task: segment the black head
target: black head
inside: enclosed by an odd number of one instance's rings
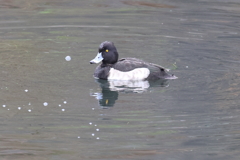
[[[102,43],[101,43],[99,47],[99,53],[102,53],[103,61],[101,61],[105,64],[113,64],[117,62],[118,60],[118,53],[116,47],[115,47],[113,42],[110,42],[106,41]]]
[[[110,42],[106,41],[102,43],[101,43],[99,47],[98,54],[94,59],[89,62],[92,63],[99,63],[101,60],[103,64],[113,64],[117,62],[118,60],[118,53],[116,47],[115,47],[113,42]]]

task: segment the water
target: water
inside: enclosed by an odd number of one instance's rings
[[[1,105],[0,110],[0,159],[49,160],[57,159],[72,160],[78,159],[145,160],[174,159],[223,160],[227,159],[238,160],[240,156],[239,147],[240,132],[239,127],[239,83],[240,35],[239,22],[240,12],[239,7],[240,3],[236,0],[186,1],[173,0],[169,1],[112,1],[108,0],[92,1],[79,1],[75,0],[67,1],[24,0],[19,1],[0,1],[0,50],[1,54],[0,63],[1,67],[0,78],[1,84],[0,101]],[[88,63],[96,56],[99,44],[106,40],[114,42],[121,57],[135,57],[170,68],[172,73],[180,78],[176,80],[151,82],[136,82],[98,81],[91,77],[96,66]]]

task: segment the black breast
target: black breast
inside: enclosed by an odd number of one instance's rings
[[[94,76],[95,77],[101,79],[107,79],[107,78],[109,74],[110,66],[102,64],[101,64],[95,69]]]

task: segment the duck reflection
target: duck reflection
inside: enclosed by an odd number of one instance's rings
[[[140,93],[145,92],[151,87],[167,87],[169,83],[168,84],[168,80],[164,80],[148,81],[132,81],[108,80],[96,79],[96,81],[99,85],[101,88],[101,93],[100,91],[92,93],[90,93],[90,95],[95,97],[99,102],[99,105],[104,108],[111,107],[113,107],[118,97],[119,92],[128,93]]]

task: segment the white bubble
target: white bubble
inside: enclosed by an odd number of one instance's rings
[[[97,126],[97,124],[94,125]]]
[[[27,88],[26,90],[25,88],[25,92],[28,92]]]
[[[21,110],[21,107],[18,107],[18,110]]]
[[[92,122],[90,122],[89,125],[92,125]]]
[[[31,112],[31,109],[29,109],[28,112]]]
[[[98,136],[96,139],[100,139]]]
[[[28,105],[31,105],[30,101]]]
[[[79,138],[80,138],[80,136],[76,137]]]
[[[99,131],[99,129],[96,129],[96,131]]]
[[[70,56],[66,56],[65,59],[67,61],[71,61],[71,57]]]
[[[61,107],[61,104],[57,105],[60,107]]]
[[[1,106],[5,108],[6,106],[7,105],[3,105]]]
[[[66,101],[62,102],[65,104],[68,102]]]
[[[188,68],[188,66],[185,67]]]
[[[94,132],[93,134],[92,132],[92,136],[95,136]]]
[[[11,109],[6,109],[9,110]]]
[[[95,108],[92,108],[92,110],[95,110]]]
[[[48,103],[46,102],[43,103],[44,106],[48,106]]]
[[[65,109],[62,109],[62,111],[65,111]]]

